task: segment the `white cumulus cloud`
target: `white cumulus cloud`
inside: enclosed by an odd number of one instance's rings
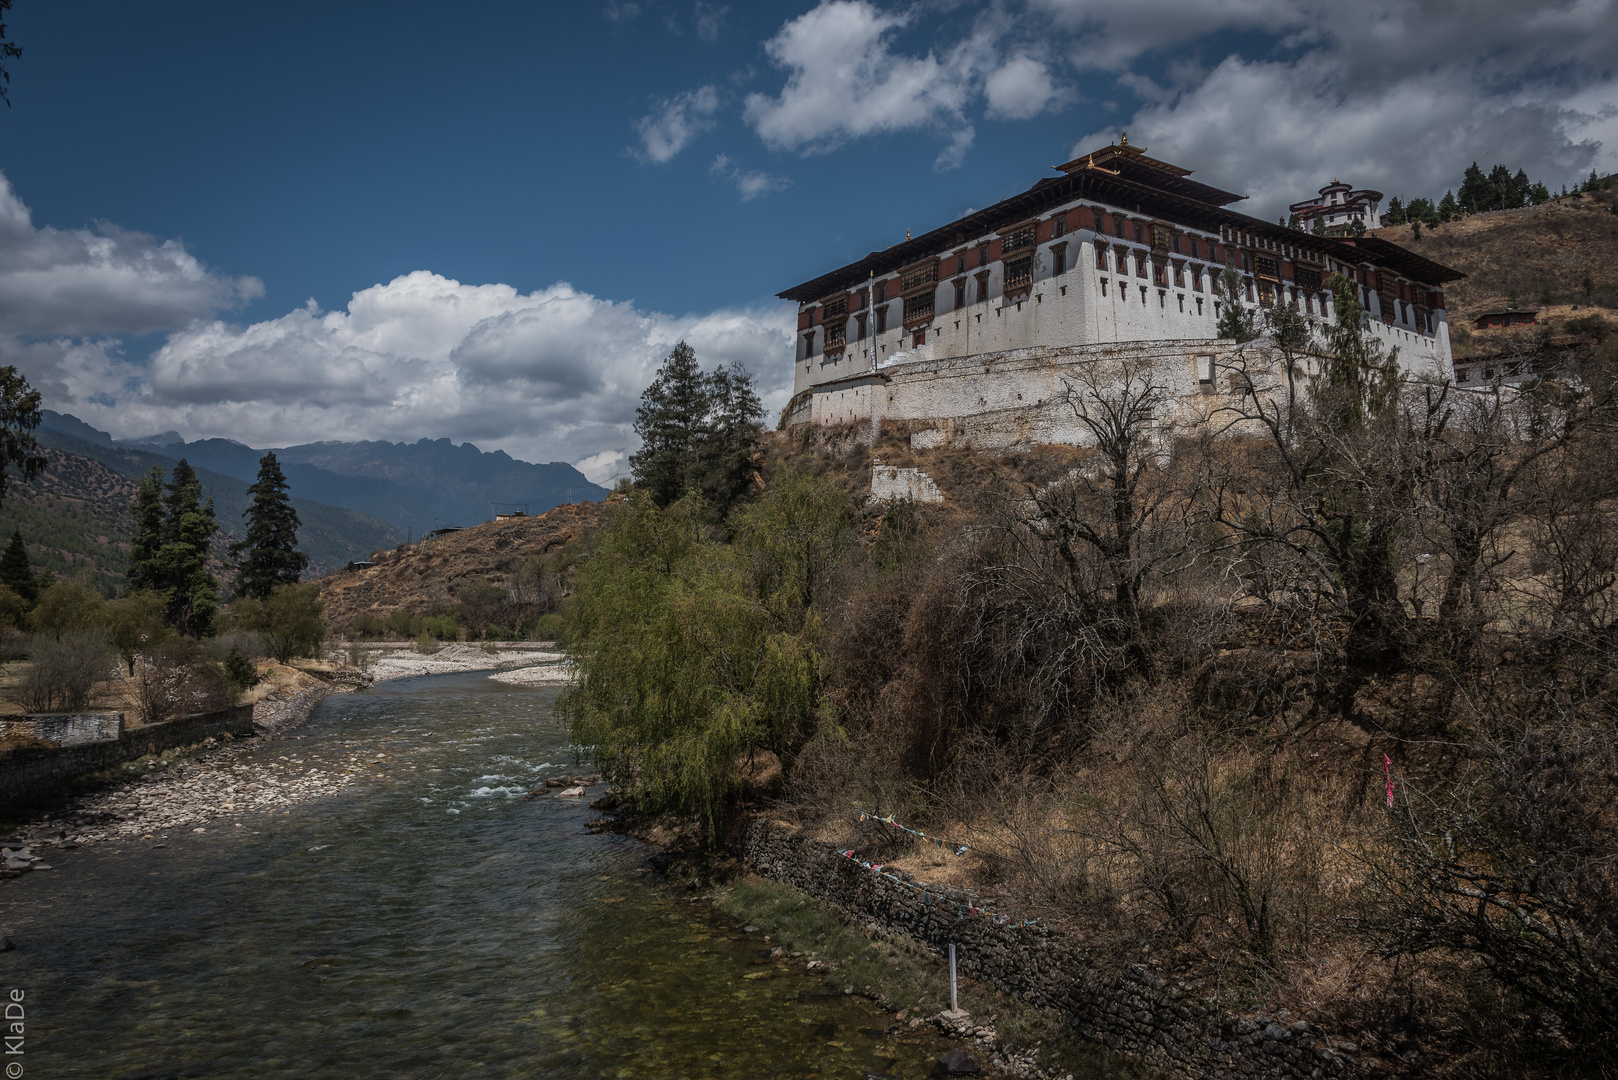
[[[676,342],[688,341],[706,366],[737,361],[755,373],[767,406],[777,411],[789,396],[794,309],[788,304],[677,317],[591,296],[562,283],[527,294],[502,284],[472,285],[421,270],[357,292],[343,311],[321,311],[313,302],[276,318],[245,324],[216,320],[175,331],[145,365],[131,364],[105,349],[83,345],[68,350],[39,346],[35,354],[6,357],[52,378],[48,404],[125,437],[173,428],[189,437],[226,436],[257,446],[319,440],[415,440],[424,434],[470,441],[530,460],[583,460],[610,473],[635,444],[631,423],[640,393]]]
[[[985,84],[989,115],[1013,119],[1026,119],[1039,114],[1055,101],[1058,93],[1050,71],[1044,62],[1025,55],[1020,55],[1010,60],[990,75]]]
[[[31,213],[0,172],[0,335],[57,335],[75,338],[126,333],[141,334],[170,330],[223,308],[232,308],[263,295],[263,284],[253,277],[227,277],[207,268],[179,243],[101,223],[94,229],[35,228]]]
[[[641,139],[640,157],[658,164],[669,162],[697,138],[714,126],[714,118],[720,103],[717,89],[710,84],[658,102],[653,112],[635,122],[635,127]]]
[[[1278,49],[1249,57],[1231,52],[1208,67],[1189,62],[1173,65],[1166,86],[1132,70],[1118,75],[1144,102],[1127,124],[1133,142],[1147,144],[1154,154],[1197,169],[1197,178],[1253,196],[1242,208],[1258,216],[1275,217],[1334,177],[1394,194],[1437,196],[1457,185],[1465,165],[1504,163],[1555,186],[1602,162],[1609,170],[1618,160],[1618,97],[1610,71],[1618,46],[1618,6],[1611,0],[1560,0],[1526,9],[1493,0],[1458,8],[1377,0],[1356,6],[1253,0],[1226,6],[1160,0],[1102,11],[1062,0],[1035,0],[1070,21],[1077,36],[1072,52],[1078,63],[1112,63],[1187,40],[1191,34],[1262,26],[1283,36]],[[1115,126],[1080,139],[1073,150],[1090,149],[1118,133]]]
[[[734,183],[743,202],[792,186],[792,181],[788,177],[752,170],[744,170],[737,166],[730,156],[722,153],[716,156],[709,170],[711,176]]]
[[[961,44],[943,59],[930,52],[923,56],[906,56],[893,50],[890,39],[912,19],[909,14],[885,13],[864,0],[829,0],[788,23],[764,46],[769,59],[789,73],[779,95],[752,93],[747,96],[743,115],[766,145],[776,149],[821,153],[836,148],[849,138],[933,127],[953,134],[954,142],[970,127],[963,112],[973,94],[977,73],[969,42]]]

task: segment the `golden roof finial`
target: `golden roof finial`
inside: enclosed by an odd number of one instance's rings
[[[907,227],[906,238],[907,241],[911,239],[911,230]]]
[[[1127,134],[1127,128],[1122,133],[1120,143],[1123,147],[1128,145]]]

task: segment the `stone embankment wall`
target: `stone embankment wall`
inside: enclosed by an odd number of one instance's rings
[[[17,736],[53,743],[59,746],[69,746],[116,739],[123,734],[124,714],[116,712],[78,712],[74,713],[44,713],[26,714],[0,719],[0,738]]]
[[[127,762],[147,754],[199,743],[212,736],[247,736],[254,732],[252,704],[125,730],[116,738],[50,749],[20,750],[0,761],[0,806],[24,805],[56,792],[73,777]]]
[[[1359,1054],[1359,1047],[1326,1037],[1303,1021],[1265,1015],[1239,1016],[1203,999],[1193,988],[1136,963],[1118,971],[1097,966],[1080,945],[1042,926],[1000,925],[983,915],[957,916],[954,905],[977,907],[976,898],[962,890],[942,890],[947,904],[932,903],[842,857],[831,845],[802,837],[795,829],[777,822],[753,821],[742,834],[738,852],[764,875],[787,883],[884,932],[904,935],[937,950],[956,943],[962,971],[1006,994],[1043,1009],[1055,1010],[1082,1036],[1182,1076],[1211,1080],[1265,1076],[1304,1078],[1373,1076],[1385,1073],[1380,1062]]]

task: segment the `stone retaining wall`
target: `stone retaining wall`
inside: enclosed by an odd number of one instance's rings
[[[114,739],[50,749],[20,750],[0,761],[0,807],[26,805],[56,793],[73,777],[127,762],[147,754],[194,744],[219,735],[245,736],[253,733],[253,706],[247,705],[130,729]]]
[[[955,942],[962,971],[1014,998],[1061,1015],[1082,1036],[1181,1076],[1212,1080],[1266,1076],[1304,1078],[1373,1076],[1386,1072],[1381,1062],[1359,1053],[1356,1046],[1326,1037],[1304,1021],[1266,1015],[1238,1016],[1199,997],[1194,990],[1138,963],[1120,970],[1099,968],[1078,944],[1040,926],[999,925],[983,914],[958,917],[953,906],[932,903],[840,856],[830,844],[805,838],[783,823],[755,820],[743,831],[737,852],[766,876],[783,881],[884,932],[903,935],[938,951]],[[978,906],[975,897],[961,890],[945,889],[942,897],[951,904]]]
[[[123,733],[123,714],[116,712],[75,712],[71,713],[36,713],[0,718],[0,737],[19,736],[54,743],[61,747],[118,739]]]

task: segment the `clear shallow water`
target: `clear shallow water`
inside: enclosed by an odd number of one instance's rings
[[[18,949],[0,955],[5,990],[26,990],[26,1043],[23,1076],[108,1078],[231,1077],[861,1078],[869,1070],[924,1077],[941,1049],[939,1041],[885,1039],[886,1015],[862,999],[828,995],[795,964],[754,964],[760,946],[644,881],[645,848],[621,837],[584,831],[594,813],[577,800],[520,799],[543,776],[576,770],[550,709],[555,690],[497,685],[480,674],[412,680],[323,701],[301,736],[256,746],[252,758],[339,761],[363,751],[378,774],[326,800],[167,837],[166,848],[120,843],[50,856],[54,869],[0,886],[0,915]]]

